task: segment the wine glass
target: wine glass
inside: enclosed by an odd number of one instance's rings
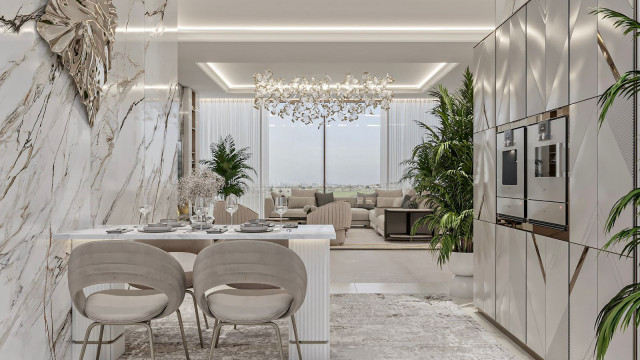
[[[275,210],[280,216],[280,222],[282,226],[283,220],[283,216],[288,210],[286,199],[284,196],[280,196],[275,199]]]
[[[228,196],[227,197],[225,203],[225,209],[231,216],[231,225],[233,225],[233,215],[238,209],[238,199],[236,195],[232,194]]]
[[[152,211],[153,207],[153,201],[151,196],[143,196],[142,200],[139,207],[139,211],[142,215],[142,225],[148,225],[148,221],[147,218],[148,214]]]
[[[207,202],[205,198],[200,197],[196,199],[196,203],[194,207],[196,218],[200,228],[201,231],[207,220],[208,206]]]

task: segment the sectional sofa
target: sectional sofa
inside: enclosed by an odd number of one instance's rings
[[[343,201],[349,203],[351,215],[351,226],[363,226],[370,227],[383,236],[385,220],[384,210],[388,208],[397,208],[402,207],[405,195],[411,200],[415,201],[416,196],[415,191],[411,190],[400,190],[378,190],[370,194],[374,200],[366,204],[362,197],[349,197],[335,197],[334,202]],[[282,216],[287,218],[305,220],[308,214],[304,211],[304,206],[317,206],[316,197],[316,190],[303,190],[293,189],[291,196],[287,197],[288,211]],[[275,197],[283,195],[277,194],[272,194],[272,196],[264,199],[265,215],[268,217],[280,217],[275,211],[274,201]],[[425,208],[424,203],[420,203],[419,208]]]

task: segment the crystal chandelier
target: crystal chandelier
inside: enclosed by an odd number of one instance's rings
[[[359,115],[364,114],[368,111],[370,115],[377,106],[388,111],[393,95],[392,91],[388,89],[388,85],[394,81],[388,74],[384,77],[380,78],[365,72],[359,79],[350,74],[346,75],[344,81],[340,83],[330,83],[331,79],[327,74],[326,79],[306,78],[296,78],[289,82],[282,78],[276,79],[268,69],[264,74],[254,73],[255,93],[254,108],[259,109],[263,107],[273,115],[292,118],[292,121],[299,121],[305,124],[310,124],[317,120],[321,120],[320,125],[326,121],[352,121],[357,120]]]

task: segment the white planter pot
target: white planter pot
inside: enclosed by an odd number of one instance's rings
[[[452,252],[448,264],[450,270],[454,275],[450,282],[450,296],[457,298],[471,298],[473,295],[473,253],[468,253]]]

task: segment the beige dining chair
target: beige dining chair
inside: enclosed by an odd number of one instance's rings
[[[185,240],[181,239],[173,240],[162,240],[154,239],[152,240],[134,240],[137,242],[144,243],[161,249],[168,253],[178,260],[184,270],[186,282],[186,293],[192,297],[195,313],[196,321],[201,349],[204,347],[198,308],[194,294],[192,290],[193,286],[193,268],[197,254],[204,249],[212,244],[212,240]],[[203,313],[204,322],[207,329],[209,328],[207,316]],[[138,284],[130,284],[137,288],[144,289],[145,287]]]
[[[231,215],[226,211],[225,206],[225,201],[217,201],[214,205],[214,209],[213,214],[215,221],[215,225],[231,225]],[[233,223],[236,225],[244,223],[250,220],[258,219],[259,217],[258,213],[243,205],[238,205],[238,209],[233,216]]]
[[[351,207],[348,202],[341,201],[338,201],[321,206],[307,216],[307,224],[312,225],[333,225],[336,233],[336,239],[330,241],[330,245],[334,246],[339,245],[343,245],[345,241],[346,235],[352,224],[352,218]]]
[[[273,327],[277,335],[280,358],[283,360],[282,341],[279,328],[273,321],[278,319],[291,318],[299,360],[302,359],[295,314],[304,302],[307,286],[307,273],[304,263],[295,252],[283,246],[261,241],[246,240],[220,243],[211,246],[201,252],[197,257],[194,268],[194,291],[199,305],[204,313],[219,320],[214,329],[209,356],[209,360],[213,359],[213,353],[218,344],[221,328],[226,325],[267,325]],[[273,286],[276,289],[256,289],[214,288],[233,283],[255,283]]]
[[[178,318],[185,355],[189,359],[183,324],[179,308],[185,296],[185,274],[179,262],[164,251],[149,245],[140,243],[114,240],[89,242],[78,246],[71,253],[68,265],[68,284],[72,302],[79,314],[93,321],[86,331],[79,359],[83,359],[90,333],[94,327],[100,325],[100,331],[96,358],[100,358],[100,352],[105,325],[139,325],[148,328],[151,358],[155,359],[151,321],[176,313]],[[149,288],[149,290],[114,289],[100,291],[86,296],[83,290],[87,287],[102,284],[126,284],[135,283]]]

